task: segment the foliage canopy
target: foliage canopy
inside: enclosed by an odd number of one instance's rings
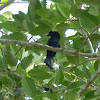
[[[8,11],[0,15],[0,35],[1,33],[0,41],[7,40],[26,41],[32,43],[32,42],[41,44],[46,45],[49,38],[47,35],[49,31],[58,31],[61,37],[60,42],[61,48],[72,51],[76,51],[76,54],[66,54],[62,52],[58,52],[52,61],[53,70],[51,70],[44,64],[44,60],[46,55],[46,49],[41,48],[16,45],[9,44],[5,43],[0,43],[0,100],[25,100],[25,97],[30,97],[34,100],[77,100],[80,98],[83,100],[100,100],[100,75],[99,77],[100,71],[100,62],[98,57],[91,56],[95,53],[95,54],[99,55],[99,50],[100,32],[99,28],[100,18],[100,0],[50,0],[51,2],[50,7],[47,7],[48,0],[26,0],[30,2],[29,3],[28,10],[26,14],[20,11],[15,15]],[[65,32],[69,29],[76,31],[75,35],[69,36],[66,37]],[[78,55],[79,51],[83,56]],[[87,57],[83,55],[90,55],[91,57],[87,56]],[[21,1],[27,1],[23,0]],[[70,34],[72,33],[67,33]]]

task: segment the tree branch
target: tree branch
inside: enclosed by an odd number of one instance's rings
[[[1,6],[0,5],[0,10],[1,10],[6,7],[10,4],[13,3],[14,0],[9,0],[9,1],[5,3]]]
[[[93,74],[95,75],[91,75],[93,76],[88,80],[88,82],[82,87],[83,88],[78,91],[80,97],[88,88],[94,81],[98,76],[100,73],[100,59],[99,62],[99,66],[98,70]]]
[[[61,48],[56,48],[46,45],[44,45],[40,43],[31,43],[24,41],[11,40],[5,39],[0,39],[0,43],[3,44],[16,44],[22,46],[26,46],[33,47],[37,48],[35,47],[39,48],[52,51],[65,53],[66,54],[80,56],[92,58],[95,58],[100,59],[100,54],[94,54],[96,53],[90,54],[92,53],[86,53],[78,52],[74,50],[69,50]]]
[[[89,38],[85,33],[83,29],[84,28],[81,28],[82,27],[80,19],[81,9],[80,10],[79,16],[78,20],[80,27],[87,41],[90,47],[91,53],[94,53],[94,50],[91,42]],[[88,34],[89,34],[89,33],[88,32]]]

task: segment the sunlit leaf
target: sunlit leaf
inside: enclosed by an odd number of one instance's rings
[[[69,10],[67,6],[57,5],[57,7],[58,9],[65,18],[69,17],[69,13],[70,15]]]
[[[88,10],[89,14],[96,16],[100,15],[99,14],[99,5],[92,5],[89,10],[89,12]]]

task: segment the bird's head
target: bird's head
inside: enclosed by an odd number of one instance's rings
[[[47,36],[56,37],[60,38],[60,36],[58,32],[54,31],[55,32],[52,31],[51,30]]]

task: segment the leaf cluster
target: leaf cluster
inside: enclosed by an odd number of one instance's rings
[[[51,70],[44,64],[44,60],[46,55],[46,51],[41,48],[31,48],[23,46],[14,45],[0,44],[0,99],[5,99],[5,97],[11,100],[24,100],[24,97],[30,97],[34,100],[79,100],[78,92],[87,82],[98,69],[99,67],[99,61],[95,58],[82,57],[78,56],[61,53],[57,53],[52,62],[53,70]],[[32,42],[41,43],[46,45],[49,38],[47,35],[49,31],[58,31],[61,37],[60,42],[61,48],[72,50],[76,50],[76,52],[91,53],[91,48],[93,48],[95,53],[99,54],[99,49],[100,33],[99,29],[100,19],[100,4],[99,0],[52,0],[49,9],[47,5],[48,0],[26,0],[30,2],[29,3],[28,10],[26,14],[20,11],[15,15],[10,12],[6,12],[0,15],[0,32],[1,36],[0,39],[7,39],[12,40]],[[100,77],[99,75],[95,81],[91,84],[89,84],[90,87],[82,94],[81,99],[84,100],[100,100]],[[72,32],[65,34],[68,28],[77,32],[73,35],[69,36]],[[47,87],[48,91],[45,91]],[[31,35],[31,39],[29,39],[30,37]]]

